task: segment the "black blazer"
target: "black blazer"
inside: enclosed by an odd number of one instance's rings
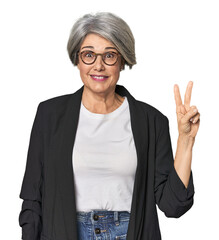
[[[82,96],[84,85],[76,92],[52,98],[39,103],[31,132],[27,158],[26,168],[21,189],[20,196],[23,200],[22,207],[19,217],[19,223],[22,228],[22,239],[27,240],[77,240],[77,231],[76,208],[73,167],[72,164],[72,154],[77,127]],[[194,190],[192,171],[191,172],[188,188],[186,188],[175,170],[170,136],[169,131],[169,122],[167,117],[151,105],[135,99],[123,85],[116,85],[115,91],[122,96],[126,96],[129,104],[132,130],[137,153],[137,166],[132,199],[130,219],[127,236],[127,240],[161,240],[156,204],[163,213],[168,217],[178,218],[190,209],[193,204]]]

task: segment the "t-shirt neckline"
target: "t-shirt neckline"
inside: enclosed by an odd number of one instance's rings
[[[94,113],[90,111],[83,105],[82,100],[81,102],[81,106],[82,114],[84,114],[89,117],[92,118],[104,120],[102,119],[110,119],[115,117],[121,114],[121,113],[128,105],[127,97],[125,96],[124,95],[125,99],[124,98],[123,102],[118,108],[111,112],[106,114]]]

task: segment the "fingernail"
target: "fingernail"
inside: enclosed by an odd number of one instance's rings
[[[198,111],[196,107],[194,110],[193,108],[193,111],[194,113]]]

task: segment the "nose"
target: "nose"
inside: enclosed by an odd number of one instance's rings
[[[102,56],[100,55],[98,55],[95,62],[94,63],[94,68],[99,71],[104,69],[104,63],[102,59]]]

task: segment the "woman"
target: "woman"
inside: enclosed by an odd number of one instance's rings
[[[119,17],[110,13],[97,13],[96,15],[86,14],[75,23],[71,31],[68,43],[68,53],[73,64],[78,67],[83,84],[76,92],[52,98],[44,101],[39,104],[32,128],[27,159],[27,163],[20,196],[23,200],[22,209],[19,216],[19,223],[22,228],[22,236],[24,240],[60,240],[117,239],[140,240],[157,240],[161,239],[156,206],[168,217],[178,218],[188,211],[193,204],[194,191],[193,178],[191,168],[192,150],[200,122],[200,114],[195,106],[190,107],[192,82],[189,83],[186,91],[184,104],[182,103],[178,86],[174,87],[179,135],[175,160],[173,159],[168,118],[155,108],[146,103],[135,99],[125,87],[117,84],[121,70],[127,65],[131,68],[136,62],[135,57],[134,38],[128,25]]]

